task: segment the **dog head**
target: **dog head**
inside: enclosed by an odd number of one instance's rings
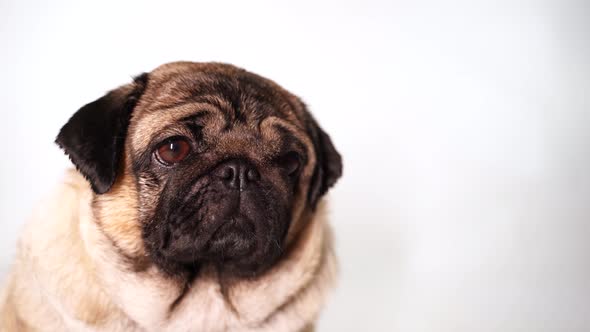
[[[278,260],[289,240],[309,217],[321,198],[341,175],[341,159],[327,134],[321,129],[300,100],[270,80],[233,66],[224,64],[178,62],[164,65],[149,73],[140,75],[131,83],[114,90],[77,111],[61,130],[56,141],[90,183],[94,193],[93,208],[103,231],[124,254],[136,260],[141,256],[171,275],[193,270],[204,264],[212,264],[220,270],[237,276],[259,274]]]

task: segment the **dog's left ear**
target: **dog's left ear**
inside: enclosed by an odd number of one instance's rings
[[[313,174],[310,186],[309,194],[308,198],[311,204],[312,208],[315,208],[320,198],[327,192],[329,188],[333,186],[342,175],[342,160],[341,156],[334,146],[328,134],[318,125],[316,121],[312,119],[312,125],[314,134],[314,147],[316,151],[316,167]]]
[[[104,96],[84,106],[76,112],[62,128],[55,141],[65,152],[79,171],[86,177],[95,193],[102,194],[108,191],[115,181],[124,146],[128,126],[132,111],[147,85],[147,74],[142,74],[135,78],[134,82],[109,92]]]

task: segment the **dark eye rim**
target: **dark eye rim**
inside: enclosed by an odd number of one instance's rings
[[[276,163],[285,170],[289,177],[296,177],[300,174],[304,164],[304,158],[301,153],[296,151],[292,150],[287,152],[276,158]]]
[[[180,135],[176,135],[174,136],[168,137],[163,140],[157,144],[153,150],[152,154],[159,164],[163,166],[170,167],[174,166],[185,160],[191,154],[193,150],[193,145],[192,147],[191,141],[188,137]],[[177,140],[186,142],[189,148],[189,150],[186,157],[181,160],[177,162],[171,163],[166,161],[160,156],[159,149],[164,146],[174,141],[179,141]]]

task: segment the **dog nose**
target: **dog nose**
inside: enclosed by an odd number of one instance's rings
[[[232,160],[224,162],[217,167],[216,174],[226,186],[232,189],[238,189],[241,191],[245,190],[249,184],[259,180],[260,176],[255,167],[244,161],[240,160]]]

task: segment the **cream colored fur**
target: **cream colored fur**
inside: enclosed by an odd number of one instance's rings
[[[276,266],[255,280],[241,281],[228,289],[227,293],[233,308],[223,297],[214,271],[207,268],[194,280],[183,299],[172,312],[170,306],[183,290],[178,283],[164,276],[154,266],[143,272],[131,272],[121,262],[118,252],[100,230],[90,207],[92,193],[88,184],[78,172],[71,171],[55,193],[35,211],[19,242],[15,262],[0,298],[0,331],[279,331],[310,331],[324,301],[335,280],[336,265],[329,228],[324,216],[325,207],[320,204],[315,215],[307,224]]]

